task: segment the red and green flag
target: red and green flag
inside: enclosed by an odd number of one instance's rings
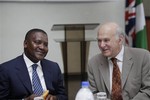
[[[144,9],[142,0],[126,0],[125,16],[125,23],[126,39],[126,44],[129,46],[141,48],[148,49],[147,44],[147,40],[146,25],[145,20]]]

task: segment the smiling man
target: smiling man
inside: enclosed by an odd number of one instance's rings
[[[6,100],[11,99],[16,100],[20,99],[25,100],[32,100],[36,97],[37,97],[41,96],[44,92],[48,90],[49,92],[50,93],[46,96],[46,100],[67,100],[67,96],[65,92],[65,88],[64,88],[62,75],[59,67],[57,63],[49,60],[45,59],[46,54],[47,56],[48,48],[48,37],[46,32],[41,29],[32,29],[27,32],[27,33],[25,37],[24,44],[24,53],[21,55],[15,58],[0,65],[0,100]],[[35,64],[36,66],[35,71],[33,67]]]
[[[105,92],[107,93],[107,97],[112,100],[150,100],[150,55],[149,51],[143,49],[135,48],[124,46],[124,33],[120,26],[116,23],[114,22],[107,22],[109,23],[102,24],[98,30],[97,38],[98,42],[98,45],[101,52],[89,60],[87,68],[89,82],[90,84],[90,89],[91,89],[93,93],[101,92]]]

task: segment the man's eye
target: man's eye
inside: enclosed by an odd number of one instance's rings
[[[109,39],[105,39],[104,42],[109,42]]]
[[[44,43],[44,46],[48,47],[48,43]]]
[[[96,41],[101,42],[103,40],[98,40]]]
[[[42,44],[41,43],[40,41],[34,41],[34,43],[38,44]]]
[[[111,41],[109,39],[106,39],[102,40],[98,40],[99,43],[104,42],[106,42],[104,43]]]

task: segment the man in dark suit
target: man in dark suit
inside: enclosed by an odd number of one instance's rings
[[[4,100],[13,99],[13,100],[18,99],[32,100],[39,95],[35,94],[34,91],[35,90],[32,81],[33,81],[32,74],[33,70],[32,69],[32,65],[36,63],[38,66],[36,70],[38,74],[40,81],[41,87],[42,85],[42,90],[43,92],[47,90],[49,90],[49,93],[47,97],[46,95],[46,100],[67,100],[67,95],[66,97],[65,89],[63,83],[63,78],[58,64],[49,60],[44,59],[44,58],[47,54],[48,50],[48,37],[46,32],[40,29],[30,29],[32,30],[28,31],[25,37],[24,44],[24,53],[21,55],[15,58],[0,65],[0,100]]]
[[[88,63],[88,77],[90,84],[90,88],[94,93],[99,92],[105,92],[107,93],[107,97],[112,100],[150,100],[150,53],[146,50],[137,48],[133,48],[122,45],[124,44],[124,33],[118,24],[111,22],[101,25],[98,31],[97,39],[98,41],[98,45],[101,51],[101,53],[93,57]],[[113,80],[113,70],[114,66],[113,65],[113,61],[111,61],[111,57],[117,59],[117,64],[119,68],[121,75],[120,74],[121,80],[121,84],[119,83],[121,88],[120,90],[119,85],[115,87],[113,85],[113,81],[115,78]],[[115,99],[111,98],[113,97],[112,93],[117,93],[118,99]],[[117,91],[112,91],[113,89]],[[118,74],[119,75],[115,77],[117,77],[120,75]],[[123,98],[121,99],[119,99],[119,98]],[[117,98],[116,96],[114,97]]]

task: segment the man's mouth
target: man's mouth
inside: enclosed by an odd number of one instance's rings
[[[102,49],[103,52],[107,52],[109,50],[107,49]]]
[[[45,55],[45,52],[38,51],[37,54],[40,55]]]

